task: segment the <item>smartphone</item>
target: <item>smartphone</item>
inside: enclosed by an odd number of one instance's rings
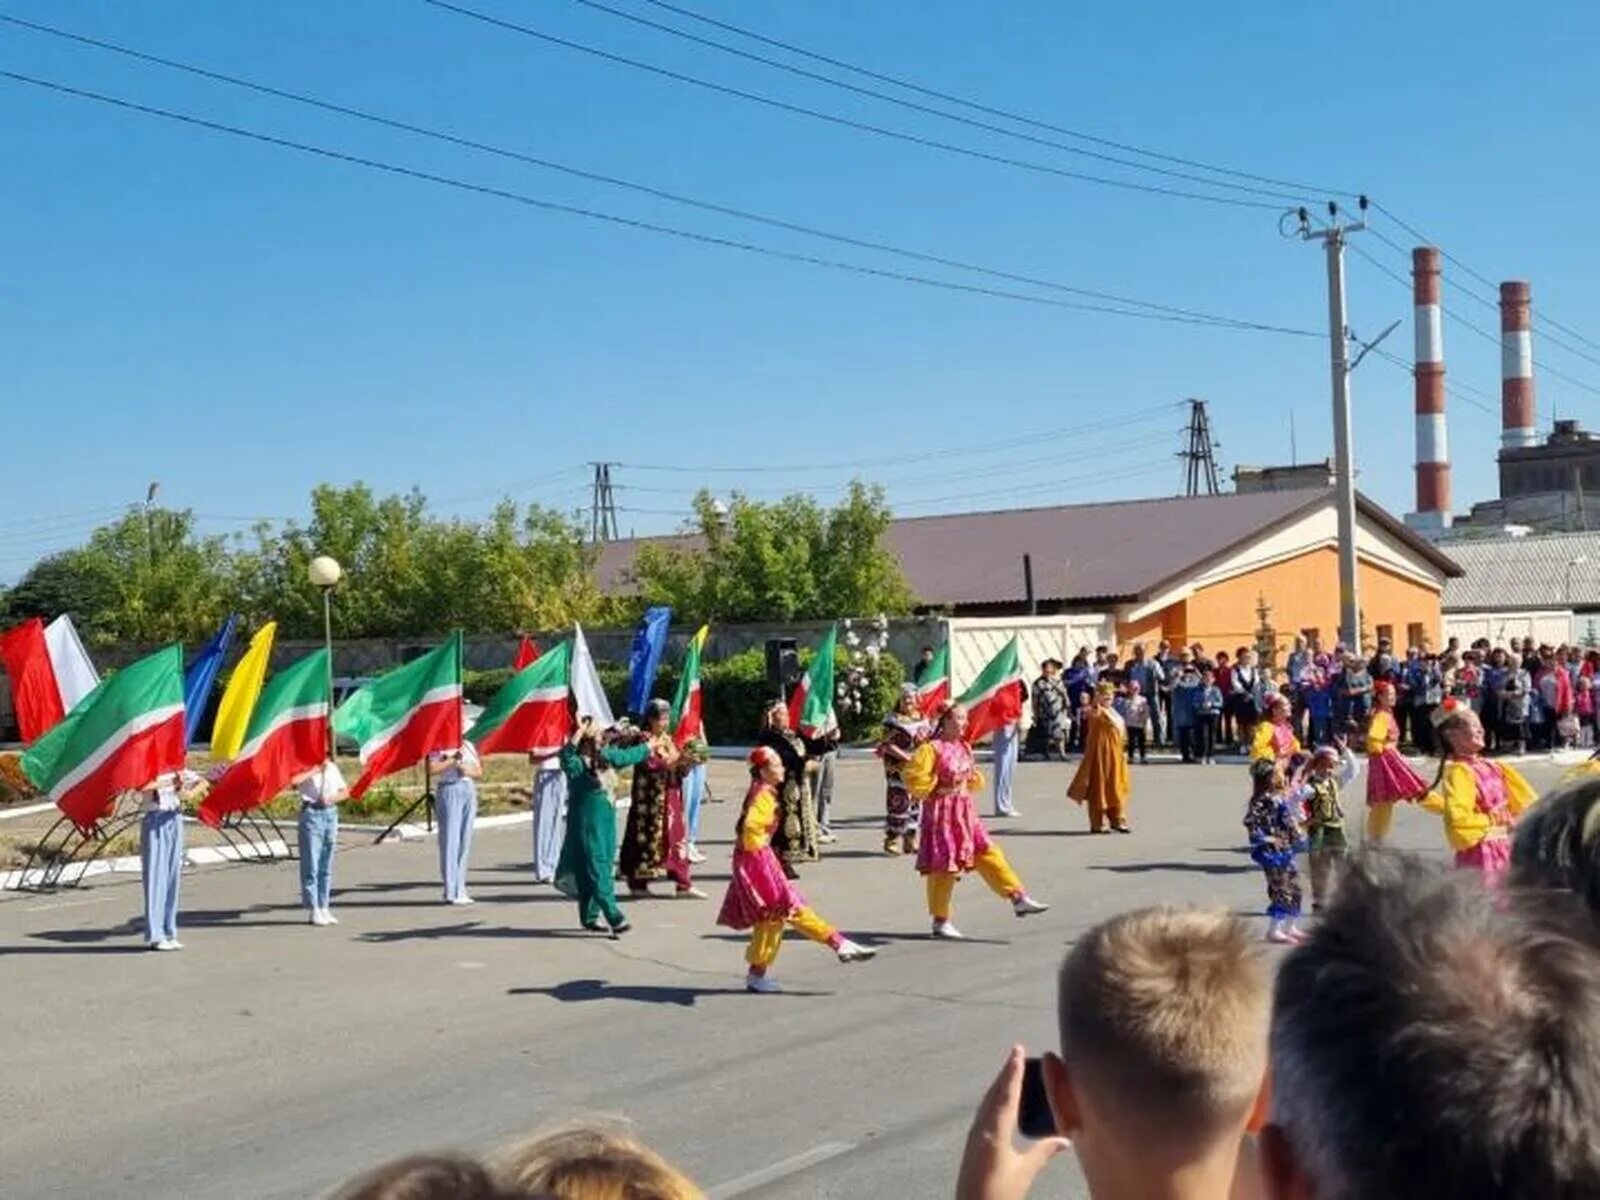
[[[1034,1140],[1055,1136],[1057,1132],[1054,1116],[1050,1106],[1044,1082],[1041,1058],[1030,1057],[1025,1060],[1018,1112],[1018,1129],[1023,1137]]]

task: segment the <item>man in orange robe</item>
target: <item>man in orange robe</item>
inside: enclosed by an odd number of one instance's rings
[[[1111,831],[1131,833],[1125,817],[1125,806],[1130,790],[1128,766],[1125,757],[1126,728],[1123,719],[1113,706],[1114,688],[1103,682],[1096,689],[1092,705],[1085,720],[1084,756],[1068,789],[1068,797],[1081,804],[1087,804],[1091,832],[1100,833]]]

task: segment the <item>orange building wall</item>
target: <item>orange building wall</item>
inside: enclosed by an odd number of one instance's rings
[[[1125,647],[1133,641],[1167,639],[1175,642],[1200,643],[1211,652],[1225,648],[1230,654],[1240,645],[1253,645],[1259,620],[1257,606],[1263,594],[1272,611],[1269,617],[1282,649],[1303,629],[1316,628],[1326,649],[1335,643],[1339,624],[1337,551],[1325,547],[1201,589],[1189,597],[1138,623],[1118,624],[1118,640]],[[1376,639],[1379,624],[1391,627],[1397,648],[1406,649],[1410,625],[1420,624],[1430,645],[1440,646],[1441,617],[1439,592],[1363,559],[1357,565],[1364,626],[1370,639]],[[1150,630],[1156,626],[1163,632],[1153,637]]]

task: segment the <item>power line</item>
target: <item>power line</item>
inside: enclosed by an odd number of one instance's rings
[[[1353,197],[1356,191],[1281,179],[1174,155],[1088,133],[935,89],[899,76],[890,75],[807,49],[663,0],[644,0],[656,7],[797,55],[910,91],[969,109],[1109,148],[1214,173],[1314,194]]]
[[[433,7],[496,27],[624,66],[811,119],[978,160],[1121,189],[1230,206],[1279,212],[1284,205],[1229,196],[1218,196],[1080,172],[1030,160],[1020,159],[869,123],[737,88],[615,53],[442,0],[422,0]]]
[[[1144,300],[989,267],[931,253],[912,250],[871,239],[831,231],[698,198],[407,122],[146,52],[122,45],[0,13],[0,22],[79,43],[177,71],[445,143],[712,212],[843,244],[1070,294],[1248,328],[1257,323]]]
[[[1495,408],[1471,396],[1456,393],[1447,377],[1445,389],[1448,396],[1495,417],[1501,415]],[[1414,368],[1401,357],[1378,346],[1369,347],[1369,352],[1414,377]]]
[[[281,137],[9,71],[0,71],[1,78],[131,111],[348,164],[512,202],[544,211],[581,217],[623,227],[802,264],[954,292],[991,297],[1040,306],[1167,322],[1222,328],[1241,328],[1304,337],[1318,336],[1310,331],[1266,325],[1241,325],[1229,319],[1200,318],[1062,300],[924,276],[774,248],[558,202]]]
[[[1219,188],[1227,188],[1250,194],[1266,196],[1296,204],[1305,202],[1305,193],[1274,190],[1248,184],[1225,182],[1189,172],[1156,166],[1022,132],[986,121],[975,119],[848,82],[701,36],[613,7],[598,0],[572,0],[577,4],[680,39],[862,96],[882,101],[912,111],[941,118],[969,127],[1108,163]]]

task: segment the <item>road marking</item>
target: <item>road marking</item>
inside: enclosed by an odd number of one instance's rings
[[[843,1155],[856,1148],[854,1143],[832,1142],[819,1145],[799,1154],[711,1188],[708,1193],[710,1200],[727,1200],[750,1193]]]

